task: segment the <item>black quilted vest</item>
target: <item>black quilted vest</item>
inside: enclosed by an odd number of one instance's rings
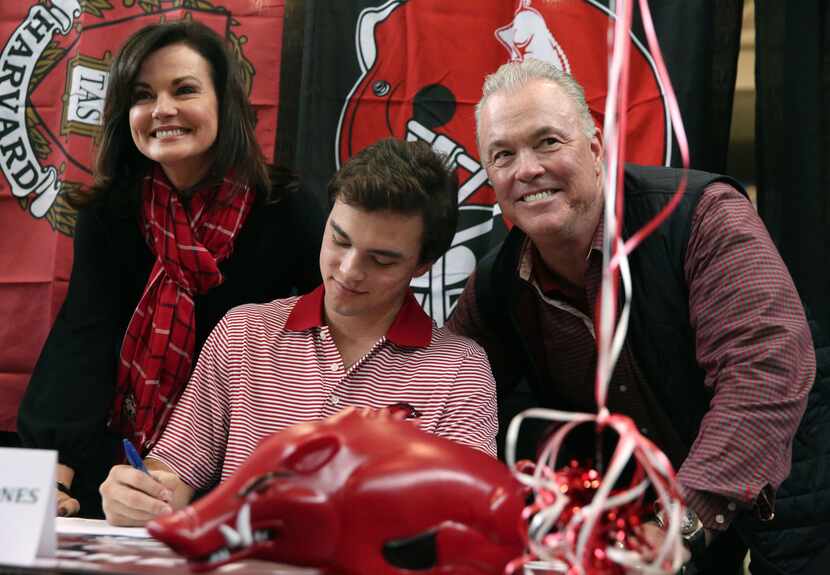
[[[710,398],[703,385],[704,374],[695,360],[694,332],[689,324],[688,294],[683,269],[693,213],[704,187],[722,180],[744,193],[742,187],[729,177],[690,170],[686,193],[671,216],[628,257],[634,286],[628,337],[632,350],[644,378],[643,387],[649,409],[673,429],[672,437],[661,445],[678,469],[695,438]],[[747,512],[734,523],[740,536],[751,551],[753,575],[830,574],[830,374],[830,349],[811,323],[817,359],[817,380],[810,394],[805,415],[794,440],[792,474],[778,489],[774,521],[762,522]],[[512,364],[524,366],[524,376],[538,405],[564,407],[535,362],[534,346],[542,337],[534,337],[535,326],[519,326],[514,310],[503,302],[517,302],[521,283],[515,272],[524,234],[514,226],[501,246],[480,261],[476,274],[476,297],[481,315],[503,338],[516,360]],[[624,238],[630,237],[666,205],[676,189],[681,173],[676,169],[627,165],[625,171]],[[500,388],[500,405],[512,390]],[[501,419],[503,427],[510,421]]]
[[[642,387],[648,407],[654,417],[664,423],[659,427],[672,429],[674,436],[660,443],[675,466],[679,466],[694,441],[701,420],[708,406],[709,396],[703,385],[704,374],[696,362],[694,351],[694,332],[689,324],[688,295],[684,279],[683,264],[691,226],[691,218],[704,187],[717,181],[725,181],[741,190],[737,182],[722,176],[690,170],[686,192],[672,215],[628,257],[634,286],[628,337],[639,368],[644,379]],[[523,287],[515,272],[524,234],[515,226],[498,249],[481,260],[476,273],[477,302],[483,316],[497,332],[512,335],[503,339],[513,348],[510,353],[523,359],[515,363],[525,365],[525,377],[539,406],[568,406],[547,383],[533,358],[542,356],[533,349],[542,338],[532,335],[537,326],[518,326],[515,310],[487,303],[521,301],[517,294]],[[625,171],[625,192],[624,237],[628,238],[666,205],[677,188],[681,172],[672,169],[629,165]],[[504,396],[509,390],[500,389]]]

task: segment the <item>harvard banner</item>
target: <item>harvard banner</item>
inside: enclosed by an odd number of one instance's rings
[[[412,282],[418,299],[440,326],[448,317],[478,259],[502,238],[506,229],[478,156],[474,131],[474,107],[480,96],[483,78],[505,62],[530,58],[542,59],[573,75],[585,87],[587,100],[598,126],[602,126],[607,84],[608,27],[611,15],[605,4],[591,0],[507,0],[484,2],[477,0],[387,0],[383,1],[307,0],[306,34],[297,163],[308,185],[322,197],[328,177],[349,157],[379,138],[391,136],[425,141],[447,155],[462,184],[459,194],[460,224],[451,249],[428,273]],[[637,35],[633,33],[626,160],[646,164],[673,164],[673,148],[664,89],[656,77],[653,60]],[[688,3],[666,1],[658,17],[667,22],[688,12]],[[693,28],[699,23],[680,18],[671,25]]]
[[[35,360],[64,296],[71,266],[71,237],[76,216],[65,200],[66,192],[90,184],[93,149],[101,118],[110,62],[124,40],[140,28],[159,21],[189,18],[201,21],[225,37],[242,62],[250,96],[258,114],[258,137],[268,158],[273,156],[275,140],[284,0],[117,1],[113,0],[24,0],[0,2],[0,231],[0,354],[0,431],[13,431],[17,407]]]

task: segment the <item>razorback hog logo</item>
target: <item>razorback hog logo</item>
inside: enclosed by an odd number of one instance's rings
[[[523,542],[519,532],[519,518],[524,505],[525,491],[502,463],[480,452],[419,430],[401,411],[350,408],[326,420],[301,424],[277,433],[264,440],[243,467],[211,493],[188,508],[147,523],[148,532],[186,558],[193,571],[208,570],[246,557],[323,569],[325,573],[386,575],[412,573],[435,575],[440,573],[501,574],[508,562],[522,554]]]
[[[587,100],[596,121],[601,127],[606,96],[608,9],[596,1],[537,2],[521,0],[512,7],[505,3],[486,3],[486,10],[480,0],[420,0],[416,2],[393,0],[361,12],[357,22],[355,40],[360,73],[341,110],[335,149],[338,166],[362,149],[381,138],[392,137],[426,141],[445,156],[459,177],[459,227],[448,252],[426,274],[413,280],[412,288],[422,306],[440,326],[449,316],[478,260],[502,239],[506,229],[484,169],[479,160],[474,128],[474,107],[480,98],[483,79],[505,62],[534,58],[544,60],[573,75],[585,87]],[[660,165],[670,163],[668,115],[649,55],[635,39],[631,65],[631,87],[626,158],[631,162]]]

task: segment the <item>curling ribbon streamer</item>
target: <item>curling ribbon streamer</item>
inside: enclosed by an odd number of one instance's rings
[[[590,575],[595,572],[615,572],[589,567],[601,559],[620,568],[634,568],[646,573],[672,573],[681,567],[684,551],[679,531],[683,507],[671,464],[657,446],[641,435],[629,417],[609,413],[606,404],[608,386],[624,342],[628,326],[632,288],[627,256],[668,217],[682,197],[686,187],[685,171],[673,198],[654,218],[624,242],[622,238],[624,157],[632,6],[628,0],[612,2],[613,23],[609,28],[610,55],[608,84],[603,131],[605,153],[603,279],[596,313],[597,367],[595,382],[597,414],[575,413],[544,409],[529,409],[514,418],[507,431],[507,462],[518,479],[533,490],[535,500],[525,511],[523,518],[527,531],[528,554],[510,563],[505,572],[511,575],[532,559],[541,559],[552,571]],[[602,477],[594,470],[585,471],[594,495],[589,503],[580,507],[575,506],[568,494],[569,484],[563,471],[555,471],[559,450],[566,435],[576,426],[585,423],[612,429],[619,434],[618,444]],[[597,536],[597,527],[625,506],[642,511],[643,496],[650,485],[654,489],[659,503],[666,512],[665,537],[658,549],[652,549],[633,532],[612,544]],[[666,91],[666,100],[684,170],[689,167],[689,150],[680,112],[657,40],[647,0],[639,0],[642,22],[659,78]],[[515,446],[522,421],[528,418],[546,419],[562,424],[547,442],[532,471],[518,468],[515,458]],[[621,474],[632,457],[636,460],[636,471],[628,486],[617,487]],[[617,314],[620,280],[623,286],[624,303],[618,319]],[[625,529],[634,527],[630,521]]]

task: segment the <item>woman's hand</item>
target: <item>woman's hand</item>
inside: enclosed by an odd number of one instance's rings
[[[58,489],[56,489],[56,515],[62,517],[67,517],[77,515],[80,510],[80,504],[78,500]]]
[[[80,510],[80,505],[79,501],[56,487],[56,513],[58,516],[65,517],[77,515]],[[74,469],[62,464],[57,464],[56,469],[56,478],[58,483],[70,490],[74,474]]]

